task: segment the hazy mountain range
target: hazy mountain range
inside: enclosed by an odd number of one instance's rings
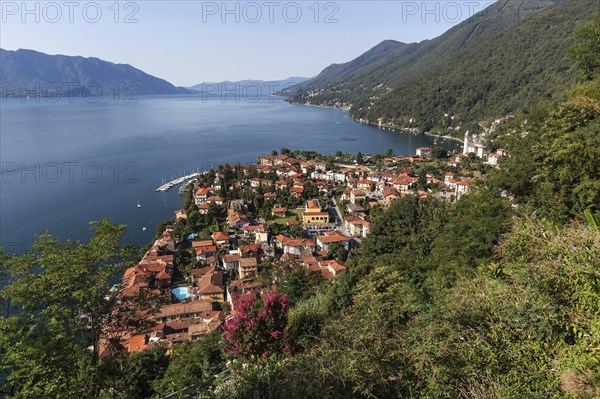
[[[106,94],[118,89],[123,94],[180,94],[199,93],[219,95],[229,93],[247,96],[254,96],[259,93],[269,95],[299,84],[311,78],[293,77],[282,80],[265,81],[261,80],[249,80],[200,83],[189,88],[177,87],[167,81],[148,74],[130,65],[113,63],[96,58],[87,58],[79,56],[51,55],[32,50],[22,49],[14,51],[0,49],[0,80],[2,84],[0,92],[8,96],[19,96],[38,92],[67,93],[78,95],[94,95],[99,88]]]
[[[303,77],[290,77],[283,80],[270,80],[272,81],[256,80],[226,81],[218,82],[204,82],[188,88],[189,91],[203,93],[208,95],[239,94],[248,96],[260,93],[264,95],[269,95],[286,90],[310,79]]]
[[[117,64],[96,58],[87,58],[79,56],[50,55],[32,50],[22,49],[11,51],[0,49],[0,81],[5,95],[20,95],[27,93],[43,91],[65,93],[70,92],[79,95],[86,93],[95,93],[99,88],[104,92],[112,92],[117,89],[124,93],[135,94],[174,94],[189,93],[186,89],[174,86],[167,81],[148,74],[130,65],[124,64]]]

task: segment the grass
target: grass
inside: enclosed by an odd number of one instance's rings
[[[296,220],[296,216],[298,216],[300,220],[301,219],[303,208],[298,208],[296,209],[288,210],[288,215],[290,215],[284,218],[280,218],[269,221],[268,220],[268,225],[271,225],[275,223],[283,225],[286,225],[288,222]]]

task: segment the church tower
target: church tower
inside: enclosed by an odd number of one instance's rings
[[[468,129],[465,133],[464,137],[463,152],[464,155],[468,155],[469,145],[469,133]]]

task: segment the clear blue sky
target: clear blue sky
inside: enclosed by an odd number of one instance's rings
[[[451,1],[318,1],[259,1],[253,2],[191,1],[85,1],[73,0],[73,6],[62,0],[54,2],[28,2],[24,8],[22,2],[1,0],[0,47],[9,50],[27,48],[53,54],[92,56],[113,62],[130,64],[151,74],[168,80],[176,85],[187,86],[206,81],[254,79],[281,79],[291,76],[314,76],[329,64],[349,61],[383,40],[390,39],[406,42],[413,42],[436,37],[468,17],[492,4],[495,0],[471,1],[467,0]]]

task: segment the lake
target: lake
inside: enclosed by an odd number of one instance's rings
[[[46,230],[63,239],[86,240],[89,236],[89,221],[106,218],[128,225],[126,242],[144,246],[152,238],[157,224],[174,216],[174,211],[182,207],[182,202],[176,187],[167,192],[158,193],[154,190],[164,182],[195,170],[203,170],[224,163],[254,163],[257,157],[283,147],[332,154],[339,150],[346,152],[383,153],[390,147],[397,154],[414,154],[416,147],[432,145],[433,138],[414,134],[386,131],[354,122],[344,111],[289,104],[277,97],[267,97],[257,101],[237,101],[233,99],[207,98],[197,95],[143,96],[133,103],[107,98],[91,103],[82,98],[59,100],[53,103],[42,99],[3,99],[0,105],[0,244],[10,252],[20,252],[32,244],[34,235]],[[449,148],[455,148],[457,143],[445,142]],[[138,199],[142,207],[136,207]]]

